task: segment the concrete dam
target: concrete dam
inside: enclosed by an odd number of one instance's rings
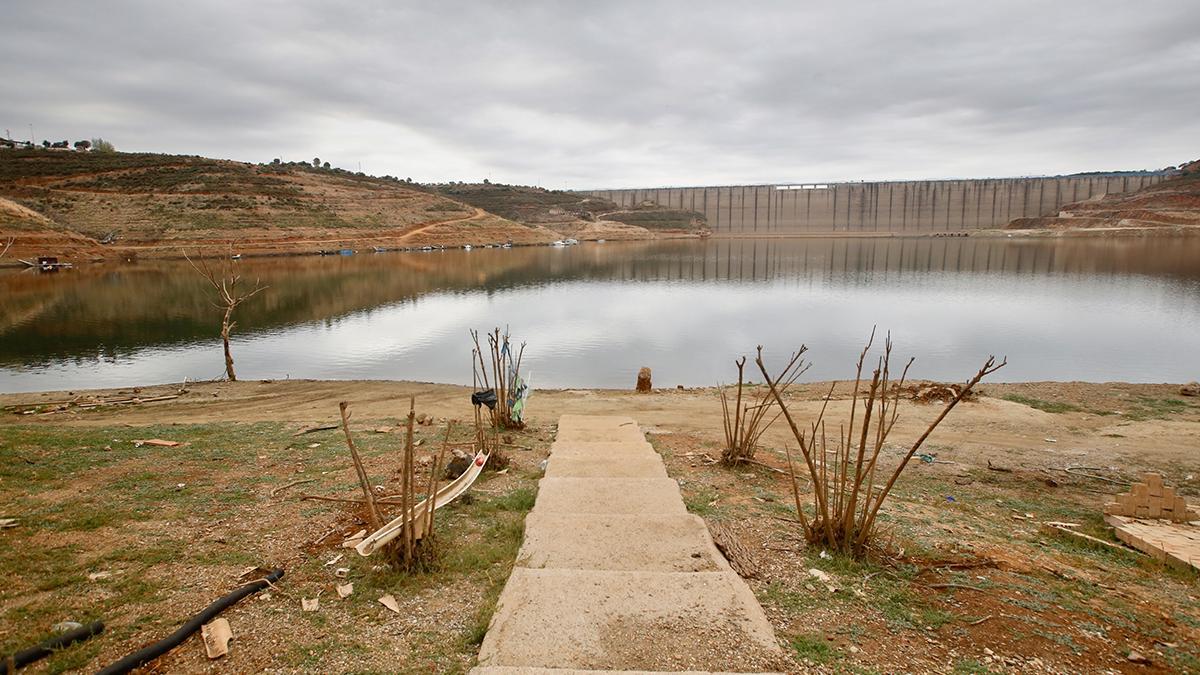
[[[624,207],[633,207],[647,201],[673,208],[687,209],[704,214],[710,229],[716,234],[765,235],[894,232],[938,232],[1003,228],[1015,218],[1055,215],[1063,205],[1104,195],[1129,192],[1163,181],[1167,174],[1158,172],[1087,174],[1053,177],[809,184],[790,184],[603,190],[581,191],[586,194],[609,199]]]

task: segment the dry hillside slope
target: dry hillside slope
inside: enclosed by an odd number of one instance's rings
[[[104,247],[93,243],[90,257],[177,255],[180,249],[217,251],[231,245],[238,253],[296,253],[339,248],[419,246],[429,244],[546,243],[561,235],[542,227],[521,224],[394,179],[364,176],[334,169],[319,169],[301,164],[253,164],[196,157],[132,153],[90,153],[8,150],[0,152],[0,239],[16,239],[12,255],[80,254],[71,244],[82,240],[109,241]]]
[[[1015,219],[1009,224],[1008,229],[1132,229],[1137,228],[1176,229],[1200,227],[1200,160],[1184,166],[1181,175],[1131,193],[1107,195],[1063,206],[1057,216]]]
[[[652,239],[664,236],[684,236],[708,232],[703,214],[692,211],[668,208],[648,201],[635,208],[622,208],[610,200],[561,190],[549,190],[537,187],[486,183],[480,184],[453,183],[434,186],[438,193],[527,225],[547,227],[567,236],[582,240]]]

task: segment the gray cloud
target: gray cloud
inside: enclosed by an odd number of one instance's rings
[[[7,3],[0,35],[0,62],[5,64],[0,126],[23,138],[32,122],[37,139],[105,136],[123,149],[188,153],[256,161],[321,157],[341,166],[428,180],[493,180],[565,187],[602,187],[901,178],[970,177],[1158,167],[1200,156],[1196,92],[1200,90],[1200,5],[1195,3],[1021,2],[792,3],[636,2],[349,3],[301,2],[17,2]]]

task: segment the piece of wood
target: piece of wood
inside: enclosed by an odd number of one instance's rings
[[[348,425],[349,420],[348,403],[342,400],[339,405],[342,422],[342,426],[351,457],[365,497],[369,521],[372,529],[378,529],[382,522],[382,517],[374,501],[374,495],[367,475],[359,456]]]
[[[227,655],[229,651],[228,646],[232,636],[231,629],[227,619],[219,617],[202,626],[202,636],[208,658],[215,659]]]
[[[338,429],[340,425],[334,424],[330,425],[318,425],[302,429],[292,434],[292,437],[296,437],[307,434],[322,431]]]
[[[1065,536],[1069,538],[1075,538],[1114,549],[1123,550],[1127,550],[1123,546],[1094,537],[1081,532],[1076,531],[1057,523],[1044,523],[1040,526],[1040,530],[1044,533],[1056,536]]]
[[[734,533],[724,524],[720,522],[710,522],[708,527],[714,543],[717,548],[729,562],[731,567],[743,578],[756,578],[759,574],[759,566],[751,553]]]
[[[346,537],[341,545],[344,548],[353,548],[367,535],[367,531],[364,529]]]
[[[302,598],[301,601],[303,611],[308,612],[316,612],[319,608],[319,598]]]
[[[159,447],[177,447],[183,444],[180,442],[154,438],[156,439],[134,440],[132,442],[135,446],[139,447],[143,445],[147,445]]]
[[[353,593],[354,587],[353,583],[347,583],[349,584],[337,585],[335,588],[337,593],[339,597],[343,599],[349,597]]]
[[[281,492],[293,486],[317,481],[315,477],[309,479],[305,479],[294,481],[282,486],[272,489],[269,497],[274,498]]]

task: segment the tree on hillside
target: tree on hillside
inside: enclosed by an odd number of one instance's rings
[[[232,254],[225,256],[220,266],[216,270],[201,258],[197,265],[184,251],[184,257],[192,266],[216,291],[217,301],[212,304],[223,311],[221,334],[223,344],[226,376],[229,381],[237,381],[230,346],[230,335],[237,323],[232,319],[233,313],[239,305],[267,288],[257,279],[253,288],[247,291],[238,288],[241,277],[234,269]]]
[[[331,163],[327,161],[323,163],[322,167],[325,169],[330,169],[331,167]]]
[[[279,158],[274,158],[271,163],[274,165],[280,165],[281,163],[281,159]]]
[[[319,168],[321,163],[320,159],[318,157],[314,157],[312,161],[314,168]]]
[[[115,152],[116,148],[112,143],[107,141],[102,138],[93,138],[91,141],[91,145],[95,152],[108,153]]]
[[[79,151],[86,151],[91,149],[92,145],[90,141],[86,140],[75,141],[74,145],[75,149]]]

